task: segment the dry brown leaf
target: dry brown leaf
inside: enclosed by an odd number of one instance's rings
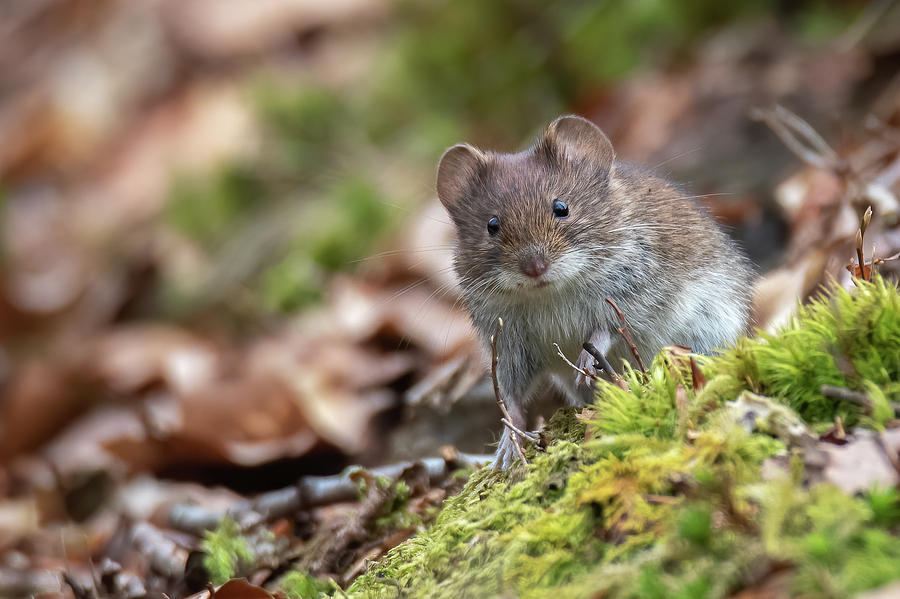
[[[188,392],[209,384],[219,375],[220,361],[215,348],[187,331],[164,325],[138,325],[130,327],[121,327],[99,338],[96,342],[87,362],[95,377],[106,387],[115,392],[125,394],[134,393],[155,385],[162,385],[165,389],[175,393]]]
[[[65,367],[47,360],[34,360],[20,366],[7,383],[0,401],[0,461],[4,461],[21,452],[34,448],[54,434],[65,425],[79,412],[84,409],[88,398],[84,397],[74,375]]]
[[[259,377],[217,382],[192,392],[181,394],[175,401],[162,402],[149,412],[149,420],[156,420],[155,430],[134,432],[103,442],[104,447],[131,466],[132,470],[157,470],[177,463],[229,463],[244,466],[251,466],[282,458],[304,455],[318,443],[320,438],[299,408],[291,392],[278,381]]]
[[[801,301],[807,298],[809,294],[817,288],[822,279],[827,257],[823,251],[814,251],[794,266],[775,269],[756,282],[753,292],[753,325],[762,329],[771,332],[787,323]]]
[[[343,0],[339,2],[324,0],[259,0],[249,3],[239,0],[179,0],[167,2],[167,17],[180,42],[194,52],[210,58],[222,59],[236,55],[256,54],[292,38],[305,30],[338,25],[351,21],[368,20],[381,17],[390,5],[382,0]]]

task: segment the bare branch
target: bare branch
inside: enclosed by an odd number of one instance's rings
[[[354,476],[361,468],[349,468],[342,473],[330,476],[312,476],[303,478],[291,486],[261,494],[255,498],[237,503],[228,511],[244,529],[265,522],[292,515],[303,509],[357,499],[358,488]],[[388,465],[369,470],[371,475],[396,480],[404,472],[418,463],[422,464],[429,477],[430,484],[437,484],[459,467],[484,465],[492,461],[492,456],[454,452],[444,457],[434,457]],[[180,504],[170,508],[168,520],[171,528],[197,534],[214,529],[226,514],[222,512],[208,510],[200,506]]]
[[[131,528],[131,541],[139,553],[145,557],[153,570],[171,579],[175,579],[183,575],[188,557],[188,551],[178,545],[167,537],[157,528],[146,522],[138,522]]]
[[[751,113],[751,117],[765,123],[795,155],[808,164],[820,168],[831,170],[839,174],[845,174],[848,170],[848,165],[807,122],[792,112],[779,105],[769,109],[754,109]]]
[[[863,408],[867,413],[871,413],[873,406],[872,402],[866,394],[862,392],[853,390],[844,387],[829,385],[822,385],[820,389],[823,396],[833,399],[836,399],[857,405]]]

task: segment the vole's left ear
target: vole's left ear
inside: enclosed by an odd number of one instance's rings
[[[590,161],[603,170],[610,171],[615,159],[615,152],[610,141],[600,128],[590,121],[582,117],[573,115],[560,116],[548,126],[544,135],[545,141],[550,144],[561,158],[572,161]]]
[[[487,159],[484,153],[469,144],[457,144],[448,149],[441,158],[438,168],[436,185],[440,201],[451,215],[463,208],[466,198],[466,191],[477,174],[480,167]]]

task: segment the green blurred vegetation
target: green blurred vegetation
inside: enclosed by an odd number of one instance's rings
[[[409,206],[422,199],[431,183],[435,161],[444,148],[464,138],[485,145],[515,147],[555,115],[589,105],[605,88],[642,66],[677,66],[688,61],[701,40],[724,27],[759,19],[776,20],[810,42],[825,40],[844,29],[861,6],[855,2],[752,0],[721,2],[713,0],[613,0],[594,2],[567,0],[429,1],[399,0],[367,77],[342,88],[315,82],[292,84],[270,80],[255,83],[251,94],[264,132],[263,152],[254,163],[225,165],[205,180],[175,179],[170,196],[168,215],[177,230],[199,242],[212,256],[253,219],[289,205],[284,217],[298,221],[296,230],[282,235],[277,251],[261,256],[248,283],[265,310],[294,310],[317,300],[329,272],[351,268],[397,225],[395,204]],[[405,166],[408,181],[390,180],[384,173],[386,161]]]

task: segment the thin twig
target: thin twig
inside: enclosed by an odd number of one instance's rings
[[[841,53],[849,52],[853,49],[868,36],[873,29],[880,23],[887,12],[896,0],[876,0],[867,4],[867,5],[849,28],[837,38],[836,46]]]
[[[885,258],[875,258],[864,265],[869,269],[871,277],[871,270],[876,266],[889,262],[900,260],[900,252]],[[860,274],[859,279],[863,271],[854,261],[851,257],[851,263],[845,267],[853,276],[857,277],[857,270]]]
[[[852,390],[844,387],[829,385],[822,385],[820,389],[821,393],[826,397],[843,401],[857,405],[863,408],[866,412],[871,413],[873,406],[872,402],[868,396],[863,392]]]
[[[600,377],[586,370],[579,367],[569,360],[565,355],[557,343],[552,343],[556,347],[558,356],[562,358],[572,369],[584,376],[592,380],[596,380]]]
[[[859,228],[857,232],[856,241],[856,249],[860,267],[860,278],[869,281],[871,280],[871,267],[868,273],[866,272],[863,247],[864,241],[864,236],[872,217],[872,210],[871,206],[868,206],[863,216],[862,216]],[[874,258],[873,260],[872,267],[874,267]]]
[[[245,528],[255,523],[266,522],[294,514],[300,510],[355,499],[358,493],[356,476],[362,468],[347,468],[343,473],[329,476],[308,476],[287,487],[267,492],[254,498],[238,502],[227,511]],[[385,477],[395,481],[407,470],[420,463],[428,474],[430,484],[434,485],[445,479],[457,468],[463,466],[479,466],[489,463],[494,456],[456,452],[441,457],[429,457],[414,461],[407,461],[374,468],[367,471],[374,477]],[[168,523],[171,528],[196,534],[215,528],[227,513],[208,509],[198,505],[176,504],[169,510]]]
[[[638,352],[635,343],[628,330],[625,316],[611,297],[607,297],[605,300],[614,310],[621,324],[621,326],[617,329],[620,334],[630,346],[631,352],[635,359],[639,367],[642,372],[646,370]]]
[[[515,433],[525,440],[531,443],[535,443],[540,438],[534,433],[532,433],[521,430],[505,418],[501,418],[501,422]]]
[[[765,123],[781,139],[785,146],[806,163],[821,168],[831,170],[838,174],[845,174],[848,170],[847,164],[808,123],[794,113],[779,105],[775,105],[772,109],[754,109],[751,113],[751,117]]]
[[[595,367],[601,369],[607,373],[615,384],[625,391],[629,390],[627,383],[618,375],[601,351],[588,341],[583,344],[583,349],[589,353],[595,360]]]
[[[836,435],[838,439],[846,439],[846,432],[843,425],[843,419],[839,416],[835,416],[835,423]]]
[[[526,462],[525,455],[518,441],[517,437],[510,426],[512,419],[504,402],[501,395],[497,374],[498,357],[497,344],[499,336],[502,330],[503,324],[502,318],[498,318],[496,326],[490,340],[492,353],[491,374],[495,398],[503,416],[507,422],[506,426],[510,429],[511,440],[513,444],[517,454],[524,464]]]

